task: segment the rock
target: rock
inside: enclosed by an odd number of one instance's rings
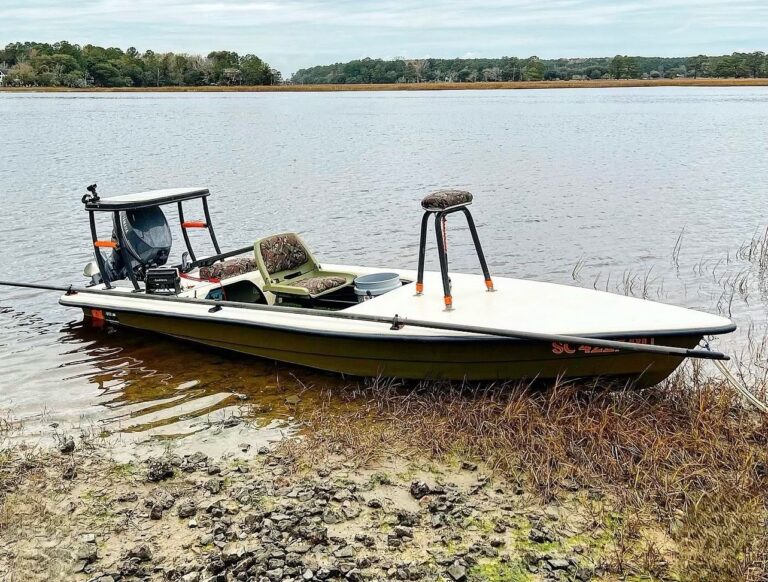
[[[225,546],[221,553],[221,559],[228,564],[234,563],[240,560],[245,554],[245,548],[241,543],[235,542],[231,542]]]
[[[358,507],[354,506],[342,506],[342,512],[347,519],[354,519],[360,515],[361,511]]]
[[[192,499],[186,498],[180,501],[178,508],[178,517],[181,519],[189,518],[195,515],[197,511],[197,507],[195,503]]]
[[[158,520],[162,519],[163,513],[163,506],[159,504],[154,504],[151,508],[149,516],[153,520]]]
[[[351,497],[351,493],[348,489],[342,488],[335,492],[332,498],[334,501],[341,502],[345,501]]]
[[[419,481],[413,481],[410,486],[410,492],[413,497],[417,499],[420,499],[427,495],[431,493],[430,487],[425,482]]]
[[[310,569],[306,569],[303,574],[302,577],[303,579],[309,581],[310,579],[311,581],[314,576],[314,572]]]
[[[379,499],[375,498],[371,498],[366,503],[369,508],[376,509],[381,509],[382,507],[382,503]]]
[[[65,480],[72,480],[76,478],[77,474],[76,469],[74,465],[70,465],[65,468],[62,474],[62,478]]]
[[[206,546],[212,544],[214,540],[214,535],[211,533],[207,533],[203,535],[202,535],[199,542],[201,546]]]
[[[221,490],[222,486],[221,480],[214,478],[209,480],[204,484],[204,488],[214,495],[218,494]]]
[[[467,572],[466,568],[457,562],[454,562],[447,570],[446,572],[451,579],[457,582],[463,581],[467,579]]]
[[[552,569],[559,570],[564,570],[569,568],[570,564],[568,560],[560,558],[553,558],[546,561],[551,567]]]
[[[399,538],[413,538],[413,529],[410,527],[400,525],[393,527],[393,533]]]
[[[336,550],[333,554],[334,556],[341,559],[352,558],[354,557],[356,553],[354,548],[348,545]]]
[[[461,469],[468,471],[476,471],[478,467],[476,463],[471,462],[467,461],[463,461],[461,464]]]
[[[93,562],[97,559],[97,546],[93,543],[81,543],[76,546],[75,551],[75,556],[76,560],[86,562],[86,564]]]
[[[201,577],[200,572],[194,571],[195,572],[190,572],[187,574],[181,577],[182,582],[199,582]]]
[[[196,520],[195,519],[191,519],[190,521],[189,519],[188,526],[190,528],[197,528],[198,526],[198,524]]]
[[[533,527],[529,533],[529,539],[535,543],[545,543],[553,541],[551,537],[548,534],[541,530]]]
[[[141,562],[146,562],[152,560],[152,552],[150,548],[147,544],[139,544],[129,551],[128,556],[130,558],[134,558]]]
[[[332,509],[327,509],[323,512],[322,517],[323,521],[327,524],[333,524],[340,523],[344,520],[340,513]]]
[[[117,501],[123,503],[131,502],[135,502],[138,500],[138,496],[136,492],[131,492],[122,494],[117,497]]]
[[[417,513],[411,512],[404,510],[398,510],[396,514],[398,525],[404,525],[402,526],[412,527],[416,526],[419,520],[419,516]]]
[[[219,466],[213,465],[209,465],[207,471],[208,475],[216,475],[221,473],[221,469]]]
[[[73,436],[66,436],[60,441],[59,445],[59,449],[62,454],[69,454],[75,451],[75,442]]]
[[[372,536],[362,533],[358,533],[354,535],[354,540],[362,544],[367,547],[373,547],[375,544],[375,540]]]
[[[91,533],[85,533],[80,536],[80,541],[83,543],[94,543],[96,542],[96,538],[95,534]]]
[[[159,482],[170,478],[174,476],[174,471],[173,467],[169,461],[165,459],[151,459],[149,462],[149,466],[147,478],[149,482]]]
[[[292,553],[303,554],[307,553],[312,548],[309,544],[302,542],[294,542],[286,547],[286,552]]]

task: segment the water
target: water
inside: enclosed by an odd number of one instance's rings
[[[203,185],[210,188],[213,218],[222,247],[234,249],[268,233],[297,230],[326,262],[415,267],[420,197],[438,187],[466,188],[476,194],[474,212],[493,274],[534,278],[606,289],[731,315],[744,329],[761,336],[765,327],[766,305],[762,272],[746,258],[743,246],[766,226],[768,88],[747,87],[425,92],[217,94],[0,94],[0,118],[3,122],[0,150],[0,278],[61,284],[85,282],[80,273],[90,257],[89,231],[80,200],[86,185],[97,181],[102,196],[166,187]],[[0,409],[10,418],[23,420],[27,431],[42,433],[52,424],[157,439],[193,432],[211,439],[220,420],[246,412],[263,439],[274,439],[293,426],[285,395],[299,394],[310,405],[319,385],[342,385],[343,378],[274,363],[224,355],[146,335],[84,329],[78,312],[58,307],[56,294],[0,288]],[[451,268],[479,272],[468,232],[456,220],[450,236]],[[728,345],[746,342],[745,330]]]

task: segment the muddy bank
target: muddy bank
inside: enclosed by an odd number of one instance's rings
[[[0,523],[0,577],[9,580],[63,579],[108,581],[146,579],[195,581],[208,580],[574,580],[611,579],[622,516],[614,513],[611,501],[600,492],[564,482],[562,498],[545,504],[522,485],[492,476],[470,460],[438,464],[392,457],[363,470],[339,457],[310,470],[296,471],[296,465],[277,450],[254,450],[244,443],[240,456],[214,459],[201,453],[116,463],[107,452],[81,441],[62,439],[61,450],[17,449],[5,452],[2,462],[3,499]],[[653,534],[664,545],[666,536],[659,530]]]
[[[225,581],[400,580],[488,581],[685,580],[768,581],[768,419],[744,408],[730,387],[701,375],[695,366],[652,391],[564,385],[535,391],[513,386],[470,388],[434,385],[411,387],[378,383],[334,391],[341,402],[291,400],[301,432],[265,446],[239,430],[246,422],[230,416],[219,427],[228,446],[196,451],[194,439],[181,446],[172,439],[126,449],[93,434],[53,428],[55,447],[16,444],[0,450],[0,578],[7,580],[73,580],[106,582],[122,580]]]

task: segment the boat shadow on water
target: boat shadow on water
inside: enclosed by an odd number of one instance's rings
[[[60,344],[73,347],[66,354],[78,356],[63,366],[85,367],[66,379],[84,378],[99,390],[98,405],[107,411],[97,422],[103,432],[142,433],[160,438],[186,435],[212,427],[247,422],[255,426],[281,426],[292,431],[300,429],[302,419],[318,410],[343,415],[368,409],[372,399],[433,399],[458,398],[468,401],[518,396],[522,393],[534,398],[552,391],[570,391],[578,401],[592,398],[596,393],[636,389],[636,381],[619,378],[592,378],[583,380],[531,379],[523,381],[492,382],[353,377],[282,363],[188,342],[167,338],[162,335],[110,326],[93,326],[86,321],[68,323],[62,330]]]

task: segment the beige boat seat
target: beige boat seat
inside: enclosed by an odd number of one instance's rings
[[[432,212],[439,212],[451,208],[456,208],[472,204],[473,196],[469,191],[455,190],[440,190],[429,194],[422,199],[422,206],[425,211]]]
[[[283,233],[259,239],[254,244],[256,263],[265,283],[263,290],[282,296],[298,296],[314,298],[330,293],[353,283],[355,274],[335,272],[323,270],[300,237],[294,233]]]

